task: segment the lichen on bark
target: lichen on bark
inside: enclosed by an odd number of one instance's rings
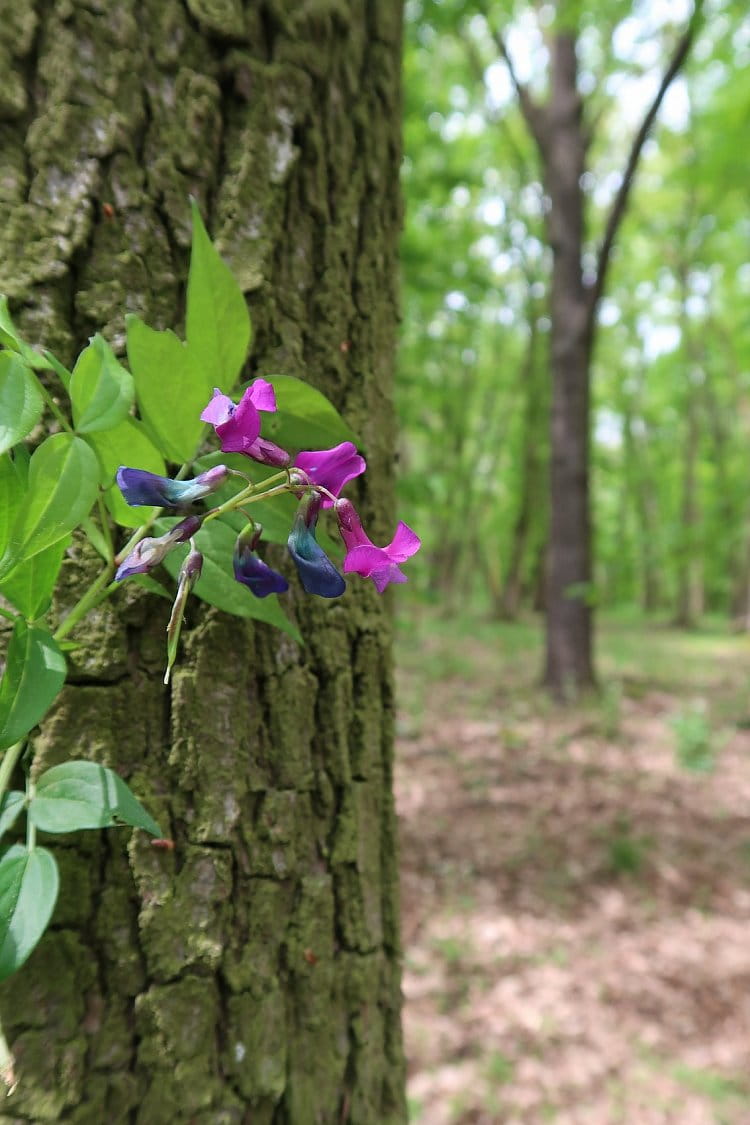
[[[320,604],[293,590],[289,602],[307,643],[193,604],[178,669],[168,690],[160,682],[167,603],[125,590],[74,634],[80,643],[62,699],[35,739],[36,770],[73,756],[103,761],[123,774],[175,843],[174,851],[158,851],[138,832],[85,833],[49,841],[60,858],[64,891],[50,931],[23,970],[0,988],[2,1022],[17,1057],[19,1082],[0,1122],[302,1125],[346,1121],[354,1125],[395,1125],[404,1121],[395,824],[392,796],[392,699],[389,613],[368,583],[352,584],[340,604]],[[253,351],[245,375],[280,372],[310,380],[330,396],[361,437],[369,474],[351,491],[376,539],[392,531],[392,360],[397,304],[400,0],[292,2],[288,0],[126,0],[113,6],[94,0],[0,0],[0,283],[24,332],[70,360],[96,329],[122,352],[124,315],[134,310],[155,326],[180,328],[189,244],[188,195],[197,197],[211,231],[247,294],[254,325]],[[69,604],[88,558],[78,545],[68,560],[58,611]]]

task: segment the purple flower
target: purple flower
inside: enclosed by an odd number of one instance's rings
[[[391,543],[382,548],[375,546],[364,531],[357,513],[350,501],[340,498],[335,505],[341,536],[347,548],[343,569],[345,573],[356,573],[372,579],[378,592],[382,593],[389,583],[403,583],[408,580],[401,570],[399,564],[404,562],[418,551],[422,540],[404,523],[400,521]]]
[[[272,385],[263,379],[256,379],[245,391],[240,401],[236,404],[216,387],[213,397],[200,416],[202,420],[211,423],[220,439],[222,452],[240,452],[262,463],[282,467],[289,463],[289,454],[278,446],[260,437],[261,421],[259,411],[276,412],[275,394]]]
[[[281,593],[289,589],[289,585],[285,578],[260,559],[255,550],[261,537],[262,526],[252,523],[240,533],[236,542],[233,557],[233,564],[235,579],[248,587],[256,597],[262,598],[274,593]]]
[[[227,478],[229,471],[225,465],[219,465],[191,480],[174,480],[160,476],[144,470],[119,466],[115,479],[125,500],[131,506],[152,505],[167,508],[180,508],[202,498],[218,489]]]
[[[327,450],[299,452],[293,465],[303,471],[310,485],[318,485],[325,488],[335,496],[339,495],[340,491],[347,482],[366,471],[366,461],[357,451],[353,443],[347,441]],[[327,498],[323,498],[322,507],[330,508],[333,502]]]
[[[115,581],[120,581],[135,574],[147,572],[155,568],[174,547],[189,540],[201,526],[201,516],[189,516],[158,538],[147,537],[140,540],[129,554],[120,564],[115,575]]]
[[[321,496],[311,490],[300,502],[288,540],[288,548],[297,569],[303,588],[309,593],[329,598],[337,597],[345,591],[346,583],[333,564],[316,541],[315,534],[317,519],[321,504]]]

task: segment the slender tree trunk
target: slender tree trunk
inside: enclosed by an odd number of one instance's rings
[[[576,36],[562,32],[553,39],[551,63],[551,97],[544,124],[545,181],[550,203],[547,217],[548,235],[553,254],[551,298],[551,366],[552,390],[550,485],[550,533],[547,574],[547,640],[544,682],[558,694],[574,693],[593,684],[592,640],[589,484],[589,368],[591,352],[591,331],[587,293],[584,287],[581,264],[584,230],[582,178],[585,168],[586,147],[582,119],[582,103],[577,89]]]
[[[395,1125],[404,1121],[395,822],[391,791],[393,711],[388,613],[369,583],[353,584],[336,606],[300,596],[292,604],[308,643],[301,649],[280,633],[194,605],[181,663],[168,690],[160,683],[167,604],[131,587],[79,629],[70,683],[34,746],[38,766],[85,755],[118,768],[157,816],[176,849],[159,852],[142,835],[87,833],[61,841],[62,895],[50,930],[26,966],[0,989],[3,1026],[16,1058],[19,1085],[4,1109],[4,1122],[164,1125]],[[195,195],[248,296],[256,332],[248,375],[282,372],[308,378],[334,398],[362,439],[370,470],[357,499],[377,541],[392,529],[393,420],[391,387],[396,301],[401,0],[355,0],[351,5],[158,0],[21,4],[0,0],[0,56],[5,61],[0,102],[0,290],[8,293],[24,331],[70,359],[96,327],[121,349],[124,311],[136,310],[157,326],[174,325],[179,313],[189,237],[188,194]],[[83,554],[76,548],[61,605],[72,595]]]
[[[732,627],[735,632],[750,632],[750,515],[746,515],[744,522],[744,527],[741,534],[739,547],[735,549],[733,556],[733,563],[731,572],[730,609]]]
[[[655,486],[649,472],[648,458],[642,444],[638,442],[633,431],[633,421],[630,411],[624,408],[624,438],[628,478],[631,484],[637,517],[641,565],[641,602],[643,610],[648,613],[656,611],[661,601],[661,586],[658,562],[658,515]]]
[[[634,137],[620,183],[609,212],[590,284],[584,285],[583,272],[584,198],[581,183],[590,133],[583,123],[582,100],[577,88],[576,32],[559,29],[550,41],[550,97],[540,105],[517,76],[503,34],[494,28],[488,0],[477,0],[501,57],[506,63],[525,121],[538,147],[548,199],[547,226],[553,258],[551,305],[551,378],[552,382],[550,516],[546,597],[547,635],[544,681],[557,696],[568,696],[594,684],[592,646],[590,513],[589,508],[589,380],[597,312],[605,286],[612,249],[627,206],[641,153],[665,94],[687,57],[701,16],[702,0],[695,0],[692,15],[671,56],[658,89]]]
[[[677,570],[678,580],[674,624],[682,628],[693,628],[702,609],[702,587],[700,561],[696,556],[695,534],[698,521],[697,488],[696,474],[699,443],[698,404],[695,389],[689,385],[687,389],[687,414],[683,453],[682,493],[680,511],[680,537]]]
[[[682,257],[677,265],[681,294],[681,331],[686,363],[684,378],[685,408],[686,419],[684,436],[682,486],[677,566],[677,592],[674,619],[674,625],[683,628],[693,628],[702,610],[702,572],[701,561],[697,554],[696,536],[699,522],[697,468],[700,442],[699,401],[705,379],[703,350],[693,334],[687,310],[688,290],[688,257]],[[694,209],[692,198],[686,217],[686,231],[690,230]]]
[[[522,455],[519,503],[513,527],[509,559],[502,590],[497,600],[497,616],[510,621],[517,617],[520,607],[522,591],[523,567],[527,554],[534,518],[541,505],[540,489],[542,470],[542,456],[540,448],[540,414],[544,413],[540,398],[539,380],[536,376],[538,333],[535,303],[532,297],[528,303],[529,336],[521,376],[524,393],[524,408],[522,442]]]

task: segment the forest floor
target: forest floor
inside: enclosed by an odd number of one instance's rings
[[[532,686],[541,662],[541,637],[533,627],[410,618],[399,628],[399,731],[396,780],[401,839],[405,1022],[411,1120],[425,1125],[750,1125],[750,639],[713,631],[686,634],[656,625],[611,621],[600,630],[597,656],[604,689],[599,698],[571,709],[555,706]]]

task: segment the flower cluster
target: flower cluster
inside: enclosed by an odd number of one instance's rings
[[[320,509],[333,509],[346,551],[342,571],[371,578],[379,593],[390,584],[407,581],[400,566],[421,547],[419,537],[401,521],[390,544],[380,548],[370,540],[352,503],[339,495],[344,486],[366,470],[366,462],[350,441],[343,442],[330,449],[299,452],[293,460],[287,451],[260,436],[262,412],[276,411],[275,389],[264,379],[255,379],[237,404],[217,389],[200,418],[212,425],[219,439],[222,452],[239,452],[255,461],[283,471],[259,485],[224,465],[218,465],[190,480],[174,480],[134,468],[120,467],[116,482],[129,505],[152,505],[189,515],[159,538],[141,538],[122,560],[115,576],[117,580],[154,569],[177,544],[191,541],[193,561],[189,577],[181,576],[181,589],[187,593],[200,571],[193,537],[203,523],[233,509],[243,511],[245,506],[278,492],[292,493],[299,502],[288,540],[288,548],[304,590],[329,599],[340,596],[347,586],[344,578],[316,540],[316,529]],[[259,557],[257,549],[263,529],[246,514],[250,523],[237,538],[233,555],[234,577],[258,598],[288,590],[288,581]],[[192,505],[222,487],[231,475],[242,477],[246,485],[229,500],[201,515],[191,514]]]

